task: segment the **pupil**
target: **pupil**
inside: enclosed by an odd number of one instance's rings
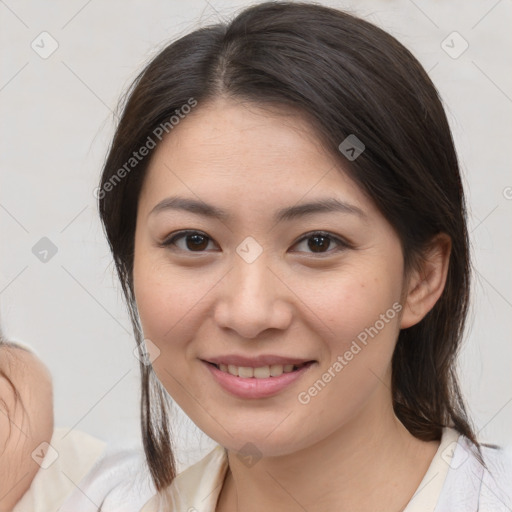
[[[321,249],[324,248],[326,249],[329,245],[329,238],[322,235],[316,235],[318,236],[313,236],[310,238],[310,243],[308,243],[309,248],[314,252],[322,252]],[[323,243],[321,242],[323,239]]]
[[[207,245],[207,238],[204,236],[199,234],[195,234],[193,235],[188,235],[187,238],[187,248],[192,250],[195,249],[203,250]],[[189,244],[190,240],[193,240],[192,244]]]

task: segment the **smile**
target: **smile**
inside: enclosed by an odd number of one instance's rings
[[[249,378],[264,379],[272,377],[278,377],[284,373],[290,373],[299,369],[309,363],[305,363],[298,365],[291,364],[283,365],[279,365],[279,364],[263,366],[255,368],[252,367],[210,363],[215,365],[218,370],[242,378]]]
[[[277,394],[301,378],[316,362],[312,361],[296,364],[277,364],[253,367],[244,366],[228,365],[224,363],[215,363],[202,360],[202,362],[208,370],[214,381],[224,390],[230,394],[239,398],[248,399],[255,399],[271,397]]]

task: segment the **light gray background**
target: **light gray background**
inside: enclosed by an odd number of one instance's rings
[[[48,365],[54,377],[56,425],[83,430],[108,441],[139,438],[139,379],[131,330],[99,220],[93,194],[114,127],[112,112],[119,97],[147,60],[168,42],[195,28],[225,19],[252,2],[207,0],[173,1],[84,0],[43,2],[0,1],[1,101],[0,184],[0,313],[4,332],[9,338],[31,344]],[[469,205],[469,220],[476,276],[471,319],[472,327],[461,354],[460,364],[463,389],[481,439],[502,444],[512,444],[512,274],[509,269],[512,250],[512,177],[510,172],[512,129],[512,74],[510,70],[512,6],[511,0],[423,2],[416,0],[376,1],[323,1],[327,5],[348,9],[392,33],[416,55],[433,79],[445,103],[461,161]],[[209,450],[214,443],[196,430],[192,423],[178,411],[175,430],[180,467],[188,464]],[[59,251],[44,264],[31,251],[42,237],[48,237]],[[30,44],[50,49],[50,36],[39,36],[45,30],[59,45],[52,55],[43,59]],[[457,59],[444,50],[457,54],[465,43],[454,30],[470,45]]]

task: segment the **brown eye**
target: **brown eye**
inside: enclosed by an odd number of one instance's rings
[[[338,252],[351,246],[348,243],[328,233],[320,232],[315,232],[304,237],[295,245],[300,247],[300,244],[305,244],[308,250],[300,250],[297,252],[309,252],[319,254],[329,254]],[[334,245],[334,249],[329,250]]]
[[[205,234],[195,231],[184,231],[173,236],[162,243],[162,246],[169,247],[174,246],[186,252],[201,252],[206,250],[211,239]],[[184,242],[181,245],[177,242]]]
[[[330,246],[331,241],[328,237],[321,235],[315,235],[315,236],[308,238],[308,247],[314,252],[322,252]]]

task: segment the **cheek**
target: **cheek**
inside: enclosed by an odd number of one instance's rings
[[[170,275],[169,269],[165,272],[161,265],[152,265],[147,262],[140,261],[138,265],[134,265],[134,286],[136,302],[144,337],[157,347],[158,355],[152,362],[153,369],[157,377],[169,394],[179,401],[186,400],[186,396],[181,396],[182,389],[186,384],[187,374],[185,373],[188,341],[193,337],[192,316],[198,312],[193,307],[199,299],[197,295],[197,285],[187,285],[183,276],[175,275]]]
[[[351,267],[302,288],[300,292],[313,312],[311,330],[322,335],[324,353],[318,373],[311,382],[305,383],[302,403],[315,402],[315,406],[320,408],[317,412],[325,420],[359,410],[376,388],[388,380],[387,375],[399,330],[399,321],[402,308],[400,302],[401,282],[401,268],[399,263],[372,264],[368,261]],[[345,407],[332,409],[319,407],[321,403],[338,403],[341,396]],[[322,398],[314,398],[321,393]]]
[[[354,338],[376,324],[379,331],[389,331],[388,326],[396,327],[398,320],[397,309],[401,309],[399,305],[393,308],[393,304],[398,304],[400,300],[401,285],[400,270],[396,264],[393,268],[360,263],[362,264],[348,266],[341,271],[326,273],[310,280],[306,279],[297,280],[294,289],[307,307],[313,313],[310,317],[315,324],[314,331],[325,334],[332,344],[341,349]]]
[[[161,367],[173,373],[179,372],[184,359],[188,357],[189,342],[194,339],[198,326],[208,314],[206,310],[208,294],[213,288],[218,278],[210,273],[203,272],[197,268],[178,267],[167,262],[165,256],[156,251],[140,251],[136,256],[134,263],[134,292],[144,336],[157,346],[161,355],[153,362],[156,371]]]
[[[194,286],[188,283],[187,273],[179,272],[166,261],[165,251],[151,246],[149,235],[145,232],[137,232],[135,242],[135,252],[133,272],[134,292],[138,310],[145,336],[150,338],[154,337],[156,341],[162,338],[167,331],[183,316],[189,302],[193,301]]]
[[[318,293],[319,288],[311,287],[309,296],[311,300],[308,304],[316,313],[316,324],[311,327],[316,331],[328,332],[323,338],[325,353],[317,372],[303,385],[297,398],[311,422],[318,426],[311,430],[311,438],[325,434],[325,430],[347,422],[361,411],[373,396],[384,396],[388,391],[389,369],[399,329],[399,318],[402,307],[400,303],[400,280],[394,280],[377,272],[366,271],[346,273],[323,283],[323,293]]]

